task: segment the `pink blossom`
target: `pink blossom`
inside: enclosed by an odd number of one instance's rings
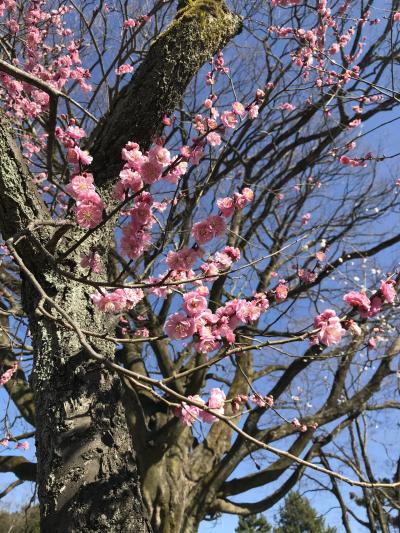
[[[12,19],[7,22],[7,25],[11,33],[15,33],[14,34],[18,32],[20,27],[19,26],[18,22],[14,19]]]
[[[95,187],[93,183],[93,178],[92,174],[85,173],[82,175],[75,175],[70,182],[66,187],[67,192],[75,199],[82,198],[90,191],[95,192]]]
[[[126,297],[125,293],[123,289],[118,289],[111,293],[103,290],[103,293],[97,292],[91,295],[91,299],[98,309],[104,312],[109,313],[115,314],[123,311],[126,306]]]
[[[219,271],[218,267],[212,262],[208,262],[204,264],[199,267],[207,278],[206,281],[213,281],[218,278]]]
[[[209,144],[214,147],[215,146],[217,146],[221,144],[221,137],[218,133],[214,132],[210,132],[206,137]]]
[[[124,295],[126,300],[126,309],[130,310],[134,308],[137,304],[138,302],[144,298],[144,294],[142,289],[138,288],[126,288],[121,290],[123,290],[124,291]]]
[[[248,112],[248,117],[252,120],[258,117],[259,113],[259,106],[255,104],[252,104],[249,109]]]
[[[134,222],[142,226],[143,226],[150,222],[151,218],[151,206],[143,202],[137,202],[133,208],[130,212]]]
[[[140,168],[140,173],[144,183],[151,184],[155,183],[157,181],[161,178],[163,166],[157,162],[149,160],[143,163]]]
[[[150,161],[154,161],[154,162],[163,166],[168,166],[171,162],[171,156],[169,150],[168,150],[162,146],[155,144],[149,151],[148,156]]]
[[[233,128],[236,126],[237,122],[237,118],[236,114],[232,111],[226,111],[221,114],[221,121],[226,128]]]
[[[193,318],[188,317],[181,312],[177,312],[169,316],[165,322],[164,329],[167,335],[172,339],[183,339],[192,336],[195,331],[195,324]]]
[[[223,253],[227,254],[232,260],[233,261],[238,261],[240,258],[240,250],[237,248],[229,246],[225,246],[223,250]]]
[[[213,257],[213,261],[216,266],[217,266],[218,270],[223,271],[228,269],[232,264],[232,258],[227,254],[223,252],[216,252]]]
[[[198,417],[200,413],[200,408],[196,406],[189,404],[183,401],[181,406],[175,409],[175,414],[180,420],[182,424],[188,427],[191,427]],[[205,403],[200,396],[196,395],[194,396],[188,396],[188,399],[200,403],[204,404]]]
[[[90,165],[93,159],[86,150],[82,150],[77,146],[74,147],[69,149],[67,153],[67,158],[70,163],[80,164],[78,163],[80,163],[85,166]]]
[[[80,265],[84,268],[88,268],[92,270],[93,272],[98,274],[102,273],[103,269],[103,265],[102,265],[100,256],[97,252],[93,252],[88,254],[82,253],[81,254],[81,260]]]
[[[307,269],[299,269],[297,272],[299,278],[303,283],[307,284],[312,283],[316,280],[317,276],[315,273]]]
[[[232,104],[232,109],[235,114],[241,117],[243,117],[244,116],[246,112],[245,108],[242,103],[241,103],[237,101]]]
[[[207,307],[207,301],[205,297],[201,295],[196,291],[193,291],[188,293],[184,294],[183,299],[184,300],[183,307],[189,316],[197,316],[201,314]]]
[[[328,50],[329,54],[332,55],[336,54],[340,49],[340,45],[337,43],[332,43],[332,44]]]
[[[298,431],[302,432],[306,432],[308,428],[307,425],[302,425],[297,418],[295,418],[292,420],[292,424]]]
[[[116,184],[114,188],[113,197],[121,201],[125,199],[126,194],[129,190],[135,193],[139,191],[143,187],[143,183],[140,174],[130,168],[124,168],[119,175],[119,180]]]
[[[71,139],[78,140],[86,136],[86,132],[81,128],[75,125],[71,125],[67,127],[66,133]]]
[[[251,203],[254,199],[254,193],[250,188],[247,187],[243,188],[241,195],[245,198],[247,203]]]
[[[328,346],[338,343],[341,339],[345,333],[345,331],[342,327],[339,317],[336,316],[336,311],[328,309],[319,315],[314,319],[314,327],[320,329],[318,336],[319,341]]]
[[[393,16],[393,20],[397,22],[400,21],[400,12],[395,12]]]
[[[221,216],[217,215],[210,215],[207,219],[208,223],[212,229],[216,237],[217,236],[222,235],[225,231],[226,227],[224,219]]]
[[[138,170],[141,164],[147,160],[143,155],[139,148],[139,144],[132,142],[128,142],[122,150],[122,159],[126,161],[129,166],[135,170]]]
[[[212,335],[212,334],[207,335],[209,336],[200,336],[200,340],[194,344],[194,346],[195,350],[201,353],[209,353],[218,349],[221,347],[221,343],[216,340]]]
[[[1,375],[0,376],[0,386],[5,385],[12,377],[17,371],[18,369],[18,364],[16,361],[12,366]]]
[[[127,64],[122,64],[124,65],[119,66],[115,71],[116,74],[120,76],[125,74],[133,72],[133,68],[132,66]]]
[[[170,294],[172,293],[172,288],[165,286],[161,285],[159,282],[165,278],[165,274],[161,274],[158,278],[154,277],[151,277],[146,280],[146,283],[150,285],[154,285],[147,288],[147,290],[150,294],[154,294],[159,297],[165,298]]]
[[[226,399],[226,395],[221,389],[217,388],[213,388],[210,392],[210,397],[207,403],[207,407],[211,409],[216,413],[220,415],[224,415],[224,404]],[[219,419],[211,413],[204,411],[200,411],[200,416],[204,423],[212,423]]]
[[[383,301],[379,296],[374,295],[371,299],[371,306],[370,310],[368,314],[369,317],[375,316],[376,314],[380,312],[381,309],[384,302]]]
[[[302,225],[306,225],[309,221],[311,218],[311,213],[305,213],[302,217]]]
[[[16,444],[15,449],[29,450],[29,443],[26,441],[21,441]]]
[[[355,119],[349,122],[349,128],[354,128],[358,127],[361,123],[361,119],[357,118],[359,119]]]
[[[211,240],[215,237],[221,235],[225,230],[225,223],[222,217],[217,215],[209,215],[204,221],[194,224],[192,230],[192,235],[198,244],[202,245]]]
[[[288,288],[286,284],[282,282],[278,284],[278,285],[275,289],[275,293],[276,301],[279,303],[283,301],[287,298],[288,292]]]
[[[166,262],[170,269],[175,270],[182,270],[186,271],[190,270],[196,260],[199,256],[201,252],[192,248],[184,247],[183,249],[177,252],[169,251],[167,255]]]
[[[94,228],[100,224],[102,220],[103,206],[102,200],[96,193],[92,191],[88,191],[77,200],[76,207],[76,216],[78,224],[82,227],[86,229]]]
[[[217,201],[217,205],[221,212],[224,217],[228,217],[232,215],[235,209],[235,204],[233,198],[229,197],[224,197],[226,198],[218,199]]]
[[[376,347],[377,343],[377,339],[375,337],[371,337],[368,341],[368,347],[372,349]]]
[[[392,304],[394,301],[396,296],[396,292],[394,288],[394,283],[391,281],[381,281],[380,291],[386,303]]]
[[[265,406],[272,407],[274,404],[274,400],[272,395],[265,396],[263,397],[258,394],[253,394],[250,398],[251,401],[255,403],[259,407],[267,407]]]
[[[245,323],[249,323],[258,320],[261,314],[261,309],[256,306],[254,302],[249,302],[245,300],[238,300],[236,308],[236,315],[241,321]]]
[[[167,126],[171,126],[172,125],[172,121],[171,118],[166,115],[165,115],[162,120],[163,125]]]
[[[133,27],[135,27],[138,23],[137,21],[131,18],[129,18],[123,22],[123,28],[125,29]]]
[[[343,296],[343,300],[350,305],[357,308],[361,313],[368,313],[371,306],[371,302],[369,298],[362,292],[352,291]]]
[[[283,103],[278,106],[280,110],[292,111],[297,108],[296,107],[295,105],[288,102],[284,103]]]

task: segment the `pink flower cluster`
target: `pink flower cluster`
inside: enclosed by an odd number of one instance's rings
[[[92,173],[84,173],[75,175],[65,189],[76,201],[76,218],[79,225],[83,228],[87,229],[94,228],[102,222],[104,206],[102,200],[95,190]]]
[[[361,167],[363,168],[367,166],[367,163],[365,162],[363,158],[359,159],[352,159],[345,155],[342,155],[339,159],[340,163],[344,165],[347,165],[353,167]]]
[[[307,269],[300,268],[299,270],[298,268],[297,274],[299,278],[303,283],[307,284],[312,283],[316,280],[317,276],[317,274]]]
[[[150,231],[154,222],[152,212],[155,203],[150,193],[146,192],[138,193],[143,189],[144,184],[151,185],[163,178],[167,181],[176,183],[187,170],[187,162],[182,160],[182,156],[171,158],[170,152],[161,144],[154,144],[150,149],[147,154],[143,154],[138,144],[133,142],[128,142],[122,150],[122,158],[125,162],[124,166],[119,175],[119,179],[114,189],[114,197],[123,202],[129,193],[135,194],[134,205],[130,212],[130,221],[123,229],[121,243],[122,253],[132,259],[139,257],[150,245],[151,240]]]
[[[151,194],[147,192],[142,192],[135,197],[133,208],[129,211],[130,219],[128,223],[124,226],[121,241],[121,248],[123,253],[131,259],[139,257],[151,245],[151,238],[150,231],[154,221],[152,214],[153,199]]]
[[[60,142],[68,149],[67,154],[67,160],[75,166],[75,173],[66,188],[67,193],[76,200],[76,216],[78,224],[83,228],[88,229],[98,226],[102,220],[104,206],[102,201],[95,189],[92,174],[85,172],[81,172],[81,168],[88,165],[92,162],[92,158],[87,151],[81,150],[76,142],[86,136],[85,130],[76,125],[76,120],[70,119],[68,127],[64,130],[59,127],[56,128],[56,135]]]
[[[305,424],[301,424],[300,421],[296,418],[294,418],[291,423],[294,428],[298,431],[301,432],[305,432],[309,430],[315,431],[317,429],[318,425],[317,423],[311,423],[307,425]]]
[[[189,404],[186,402],[182,402],[181,406],[175,409],[175,414],[180,420],[182,424],[190,428],[196,420],[200,417],[201,420],[206,423],[212,423],[219,419],[212,413],[219,415],[224,415],[224,405],[226,398],[225,394],[220,388],[214,388],[210,391],[210,395],[207,404],[204,401],[199,395],[192,396],[188,396],[188,400],[196,401],[197,402],[208,407],[213,412],[206,411],[197,406]]]
[[[95,293],[91,295],[91,299],[98,309],[104,312],[116,314],[134,308],[139,301],[145,296],[141,289],[117,289],[112,292],[104,291]]]
[[[81,260],[80,264],[83,268],[87,268],[91,270],[93,272],[97,274],[98,274],[102,273],[103,269],[103,267],[100,256],[97,252],[92,252],[88,254],[82,253],[81,254]]]
[[[89,71],[82,68],[78,50],[82,44],[70,39],[72,31],[65,26],[65,19],[72,8],[64,5],[50,10],[45,2],[26,2],[20,5],[16,13],[16,2],[12,0],[1,0],[0,5],[0,17],[7,11],[8,20],[3,24],[14,37],[22,48],[19,57],[24,59],[22,63],[18,58],[13,60],[16,66],[42,80],[48,85],[60,91],[69,80],[76,80],[84,92],[92,88],[84,81],[91,76]],[[27,117],[34,119],[42,113],[48,110],[49,95],[45,92],[34,87],[28,83],[19,81],[4,73],[0,73],[0,80],[1,86],[0,93],[6,105],[16,117],[23,119]],[[54,45],[54,35],[58,35],[58,41]]]
[[[272,395],[262,396],[258,394],[253,394],[249,399],[259,407],[263,408],[267,407],[271,408],[274,404],[274,399]]]
[[[280,106],[277,107],[281,110],[288,111],[290,112],[296,109],[296,107],[295,105],[288,102],[278,105]]]
[[[132,73],[133,72],[133,68],[131,65],[127,64],[122,64],[124,65],[120,65],[115,71],[118,76],[121,76],[128,73]]]
[[[17,442],[15,446],[15,449],[20,449],[25,451],[29,449],[29,442],[25,441],[20,441],[22,442]],[[0,445],[6,447],[8,447],[10,443],[10,438],[12,437],[7,437],[0,440]]]
[[[342,326],[339,317],[336,316],[336,312],[332,309],[328,309],[319,315],[314,319],[314,327],[320,330],[317,335],[313,340],[314,343],[318,343],[320,342],[326,346],[330,346],[339,342],[346,332]]]
[[[187,162],[183,161],[178,157],[172,158],[170,152],[161,144],[154,144],[150,149],[147,154],[143,154],[140,149],[138,144],[133,142],[128,142],[126,146],[122,149],[122,158],[125,162],[124,167],[120,174],[120,181],[117,185],[115,191],[116,198],[123,199],[125,190],[132,189],[134,193],[140,188],[138,183],[144,183],[150,185],[158,181],[162,178],[169,182],[176,183],[182,175],[186,173],[187,167]]]
[[[301,4],[301,0],[271,0],[271,2],[272,6],[289,7],[296,6]]]
[[[203,263],[200,267],[203,273],[207,276],[206,281],[214,281],[220,272],[224,272],[230,268],[232,264],[240,259],[240,250],[237,248],[226,246],[221,252],[217,252],[213,255],[208,258],[206,263]]]
[[[171,250],[167,255],[166,262],[168,266],[171,270],[180,271],[189,271],[192,267],[197,259],[203,254],[203,250],[200,248],[193,248],[185,247],[180,250],[176,252]]]
[[[192,228],[192,235],[195,240],[199,245],[203,245],[214,238],[224,233],[226,228],[224,219],[218,215],[209,215],[206,219],[200,222],[194,224]]]
[[[220,145],[222,141],[221,136],[225,131],[225,129],[234,129],[240,119],[245,117],[246,113],[250,120],[255,119],[259,113],[259,105],[263,100],[265,96],[264,90],[257,89],[255,100],[246,107],[239,101],[233,102],[230,110],[223,111],[221,115],[214,105],[217,98],[216,94],[211,94],[204,102],[204,107],[210,112],[210,117],[204,117],[198,113],[194,118],[194,128],[212,147]],[[220,123],[217,120],[220,115]]]
[[[196,339],[194,346],[197,351],[204,353],[209,353],[219,348],[223,340],[230,344],[235,343],[235,335],[234,331],[240,324],[248,324],[259,319],[261,313],[269,307],[269,302],[265,293],[257,293],[251,301],[235,299],[230,301],[216,310],[215,315],[207,306],[207,301],[205,297],[209,290],[205,287],[199,287],[196,291],[192,291],[184,295],[183,307],[185,312],[178,312],[169,316],[164,327],[166,333],[171,339],[180,340],[195,335]]]
[[[15,362],[9,369],[0,376],[0,386],[5,385],[12,377],[16,372],[18,369],[18,363]]]
[[[254,194],[252,190],[248,188],[244,188],[241,193],[235,193],[233,197],[227,197],[217,200],[217,205],[221,212],[224,217],[228,217],[232,215],[236,209],[243,209],[247,205],[252,202],[254,198]]]
[[[384,303],[392,304],[394,301],[396,296],[396,292],[394,288],[394,282],[390,280],[388,281],[382,281],[379,291],[370,298],[368,298],[364,292],[351,291],[343,297],[344,301],[356,309],[362,318],[372,317],[379,313]]]

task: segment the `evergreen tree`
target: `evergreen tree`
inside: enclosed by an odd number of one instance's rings
[[[235,531],[237,533],[272,533],[272,530],[271,526],[265,517],[261,514],[255,514],[244,517],[240,515],[238,525]]]
[[[284,505],[280,508],[278,517],[276,519],[278,526],[274,528],[273,533],[336,533],[336,528],[325,525],[325,519],[317,513],[315,509],[310,504],[307,498],[303,497],[298,492],[291,492],[285,500]]]

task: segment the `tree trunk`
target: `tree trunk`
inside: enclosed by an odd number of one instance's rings
[[[150,516],[152,528],[155,533],[196,533],[203,515],[200,502],[198,498],[199,486],[191,469],[191,459],[190,455],[193,438],[189,434],[187,439],[181,440],[176,445],[171,447],[163,453],[150,450],[148,456],[149,465],[142,477],[143,491],[143,497]]]
[[[76,335],[46,317],[38,315],[35,311],[39,297],[30,284],[24,283],[24,306],[28,310],[35,358],[31,381],[37,412],[36,438],[38,461],[38,482],[43,532],[143,532],[150,531],[142,508],[137,469],[121,400],[121,384],[118,376],[112,374],[100,363],[87,360],[87,355],[83,353]],[[78,322],[80,328],[102,331],[106,325],[95,317],[86,292],[81,285],[72,283],[67,286],[50,274],[46,274],[41,281],[43,286],[74,320]],[[98,351],[110,359],[114,357],[115,346],[96,339],[95,345]]]

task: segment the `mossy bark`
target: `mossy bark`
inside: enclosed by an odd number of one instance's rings
[[[227,9],[224,1],[215,1],[193,0],[184,8],[178,11],[175,21],[154,41],[145,59],[130,82],[119,94],[109,115],[105,117],[95,130],[90,141],[90,150],[94,157],[92,168],[98,184],[103,184],[118,175],[121,165],[121,147],[131,140],[139,143],[142,149],[147,149],[155,135],[161,132],[163,115],[171,115],[181,98],[188,84],[203,64],[212,58],[213,54],[241,30],[241,19]]]

